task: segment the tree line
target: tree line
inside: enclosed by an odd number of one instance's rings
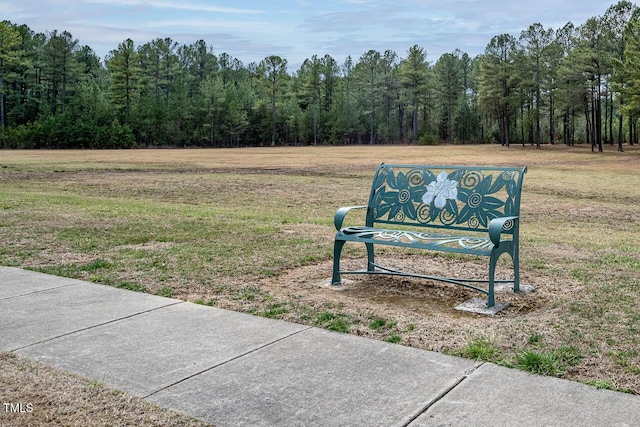
[[[576,26],[570,22],[560,29],[547,28],[536,22],[518,35],[502,34],[490,39],[483,54],[473,57],[457,49],[429,63],[425,47],[411,46],[403,57],[394,52],[369,50],[356,60],[348,56],[342,64],[329,55],[309,57],[292,73],[286,59],[274,55],[247,65],[227,53],[215,54],[203,39],[184,46],[168,38],[159,38],[138,46],[130,39],[124,40],[101,61],[89,46],[83,45],[68,32],[35,33],[27,26],[0,21],[0,148],[118,148],[171,146],[231,147],[265,145],[364,144],[393,143],[492,143],[509,144],[586,143],[600,152],[605,144],[615,144],[621,151],[624,143],[638,143],[637,122],[640,115],[640,12],[632,2],[622,1],[609,7],[603,15]]]

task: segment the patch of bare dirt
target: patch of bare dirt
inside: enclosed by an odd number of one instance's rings
[[[325,301],[347,303],[353,300],[358,307],[363,304],[397,313],[404,313],[408,312],[427,317],[444,316],[455,319],[477,317],[454,309],[454,306],[474,297],[483,296],[479,293],[463,287],[425,279],[395,277],[384,275],[343,275],[343,285],[333,287],[329,283],[332,271],[332,261],[326,261],[321,263],[293,269],[274,279],[264,279],[264,288],[275,294],[291,294]],[[486,261],[452,260],[437,256],[431,257],[404,255],[392,255],[385,257],[378,257],[377,261],[401,270],[452,277],[487,278],[488,270]],[[504,291],[499,294],[499,300],[511,303],[509,311],[530,312],[540,307],[544,298],[542,293],[527,295]],[[342,263],[342,269],[365,269],[361,259],[345,259]],[[511,275],[510,268],[499,266],[496,278],[508,279]],[[545,278],[529,275],[525,276],[523,281],[534,286]]]
[[[578,283],[559,282],[547,271],[522,271],[521,283],[536,287],[531,293],[515,293],[511,290],[496,291],[496,301],[510,303],[509,307],[493,316],[480,315],[457,310],[455,306],[473,298],[487,298],[484,294],[459,286],[431,280],[382,275],[343,275],[343,285],[331,286],[332,260],[288,270],[279,276],[258,280],[244,285],[269,295],[264,301],[241,298],[237,294],[222,293],[217,289],[200,288],[195,292],[180,297],[191,301],[213,299],[212,305],[222,308],[258,313],[270,304],[294,302],[301,307],[327,307],[356,319],[348,332],[378,339],[385,339],[386,333],[368,328],[369,319],[382,318],[397,323],[396,330],[402,333],[402,344],[430,350],[441,351],[460,348],[472,337],[487,336],[494,338],[496,345],[511,347],[525,343],[532,333],[545,333],[551,337],[555,334],[553,324],[558,314],[557,305],[579,287]],[[376,261],[394,268],[428,274],[455,277],[486,278],[488,273],[488,260],[450,259],[438,256],[431,257],[406,254],[391,254],[377,257]],[[364,269],[363,259],[345,258],[342,263],[342,269]],[[279,318],[292,322],[309,323],[302,313],[292,310]],[[511,266],[499,265],[496,278],[507,279],[511,277]]]

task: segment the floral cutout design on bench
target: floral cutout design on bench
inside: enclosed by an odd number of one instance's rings
[[[372,217],[373,222],[394,223],[405,223],[413,221],[416,225],[432,223],[468,230],[486,229],[493,218],[513,215],[515,210],[515,199],[517,187],[516,176],[513,171],[506,171],[496,174],[486,174],[480,170],[463,168],[439,172],[437,177],[432,170],[420,168],[396,171],[391,167],[383,167],[375,178]]]
[[[453,180],[447,179],[448,175],[447,172],[443,171],[437,177],[436,181],[433,181],[427,185],[427,191],[422,198],[423,203],[429,205],[433,201],[436,208],[441,209],[445,206],[448,200],[452,200],[456,201],[458,192],[457,193],[458,182]]]

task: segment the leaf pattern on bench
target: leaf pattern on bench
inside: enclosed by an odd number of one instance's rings
[[[469,222],[475,227],[480,226],[486,228],[491,220],[504,215],[500,210],[506,203],[500,199],[488,195],[495,193],[503,187],[503,185],[491,187],[493,176],[490,175],[483,178],[475,188],[471,189],[464,188],[460,190],[460,200],[465,204],[459,213],[458,223],[464,223]]]
[[[417,222],[417,212],[416,205],[421,199],[424,189],[410,184],[409,179],[403,172],[399,172],[396,176],[392,171],[382,183],[386,183],[392,191],[387,191],[386,186],[382,185],[375,193],[374,202],[376,209],[375,217],[378,218],[386,216],[396,219],[398,221],[403,221],[407,218]]]

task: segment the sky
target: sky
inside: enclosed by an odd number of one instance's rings
[[[0,0],[0,20],[7,20],[15,24],[26,24],[34,32],[67,31],[82,45],[88,45],[102,59],[128,37],[138,46],[159,38],[169,38],[180,44],[191,44],[203,39],[212,48],[215,55],[226,53],[247,65],[271,55],[277,55],[287,60],[290,73],[297,70],[304,60],[314,55],[323,56],[328,53],[341,65],[349,55],[355,62],[370,49],[382,52],[392,50],[401,58],[406,57],[409,48],[416,44],[427,51],[427,60],[433,65],[442,54],[458,49],[473,57],[482,53],[493,36],[507,33],[516,37],[531,24],[540,23],[546,28],[558,29],[570,22],[579,27],[590,18],[603,15],[616,0],[462,0],[458,1],[436,0],[128,0]]]

